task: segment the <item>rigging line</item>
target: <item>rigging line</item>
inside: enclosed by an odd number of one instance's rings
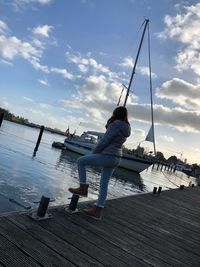
[[[122,87],[123,85],[120,96],[118,101],[117,105],[118,107],[121,101],[121,98],[125,87],[124,86],[123,84]]]
[[[153,94],[152,85],[151,64],[151,60],[150,43],[150,37],[149,22],[147,27],[148,31],[148,50],[149,66],[149,75],[150,87],[150,91],[151,107],[151,112],[152,126],[153,140],[154,150],[154,154],[156,157],[156,153],[155,138],[154,125],[154,121],[153,104]]]
[[[168,181],[177,187],[178,187],[180,186],[170,180],[166,174],[162,171],[161,171],[165,177],[166,177]]]

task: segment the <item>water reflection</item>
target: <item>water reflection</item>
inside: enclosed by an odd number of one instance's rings
[[[68,191],[68,187],[73,186],[77,186],[79,183],[77,167],[77,159],[81,155],[65,150],[59,150],[51,147],[53,141],[63,142],[63,137],[46,132],[44,132],[40,146],[35,157],[31,157],[33,152],[38,135],[38,130],[5,121],[2,128],[0,128],[0,202],[0,212],[15,210],[20,208],[14,204],[8,202],[9,198],[15,199],[20,203],[33,206],[33,202],[40,200],[41,196],[44,195],[55,199],[54,205],[66,204],[69,203],[68,198],[72,195]],[[163,173],[150,167],[149,169],[139,174],[120,168],[116,169],[110,181],[108,198],[113,198],[145,192],[152,191],[154,186],[162,186],[166,189],[179,187],[180,183],[188,186],[189,182],[193,180],[182,173],[176,172],[175,174],[168,172]],[[101,169],[96,167],[87,167],[87,178],[90,185],[89,192],[89,200],[97,198],[99,186],[100,174]]]
[[[145,191],[146,188],[144,183],[143,182],[141,175],[138,173],[131,171],[120,168],[117,168],[114,173],[113,178],[113,179],[115,178],[119,180],[124,184],[122,185],[126,185],[127,182],[131,183],[134,188],[136,188],[141,191]]]
[[[141,177],[138,173],[127,170],[121,168],[117,168],[114,172],[111,178],[110,183],[109,189],[111,190],[110,194],[115,196],[120,195],[120,191],[123,187],[126,188],[126,191],[133,192],[142,192],[146,191],[146,187]],[[77,160],[81,155],[75,153],[68,150],[61,150],[60,155],[56,163],[56,169],[60,170],[64,170],[70,166],[71,172],[71,177],[72,177],[76,176],[77,184],[78,182],[77,164]],[[87,181],[90,185],[90,189],[94,190],[94,195],[96,195],[99,187],[99,183],[101,174],[101,167],[91,166],[87,166],[86,170],[87,172]]]

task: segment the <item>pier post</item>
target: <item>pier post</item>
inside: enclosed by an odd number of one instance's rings
[[[35,152],[37,152],[38,148],[39,147],[42,136],[44,130],[44,126],[41,126],[40,132],[38,138],[34,151]]]
[[[65,209],[65,211],[71,214],[77,212],[77,206],[79,199],[80,196],[78,195],[73,194],[71,200],[71,201],[68,208]]]
[[[173,171],[174,172],[176,172],[176,166],[175,164]]]
[[[160,164],[161,163],[157,162],[157,171],[159,168]]]
[[[157,191],[157,187],[154,187],[153,190],[153,195],[155,195]]]
[[[160,187],[159,185],[158,192],[157,191],[158,195],[161,193],[162,189],[161,185]]]
[[[40,201],[38,202],[40,203],[38,208],[37,212],[34,212],[30,214],[28,214],[28,216],[37,221],[44,220],[51,218],[52,218],[52,215],[48,213],[47,212],[48,207],[50,200],[50,198],[48,197],[42,196]]]
[[[41,199],[37,212],[37,216],[40,217],[44,217],[48,208],[49,202],[50,202],[50,198],[42,196]]]
[[[162,164],[164,163],[162,163],[160,171],[162,171],[164,165]]]
[[[4,113],[1,113],[0,116],[0,127],[1,127],[4,116]]]

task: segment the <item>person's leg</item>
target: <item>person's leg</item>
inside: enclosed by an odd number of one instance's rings
[[[86,166],[90,165],[93,166],[100,166],[105,167],[116,166],[116,158],[111,156],[100,154],[91,154],[84,156],[80,157],[77,161],[78,168],[79,178],[80,183],[86,183]]]
[[[119,164],[120,160],[119,158],[110,156],[106,156],[106,163],[102,171],[100,183],[99,196],[97,202],[97,204],[91,208],[87,209],[84,209],[83,212],[87,215],[95,219],[99,220],[101,219],[103,214],[103,210],[105,203],[107,195],[109,180],[116,166]]]
[[[106,156],[101,154],[88,154],[90,155],[83,156],[79,158],[77,162],[78,166],[78,170],[79,176],[80,186],[77,188],[69,188],[69,191],[73,194],[75,194],[83,196],[87,196],[88,192],[88,185],[86,182],[86,165],[99,166],[103,166],[108,164]]]
[[[110,178],[111,177],[113,173],[115,168],[111,167],[112,168],[106,167],[104,167],[102,171],[100,183],[99,194],[97,202],[97,206],[102,207],[104,207],[107,195],[108,190],[108,186]]]

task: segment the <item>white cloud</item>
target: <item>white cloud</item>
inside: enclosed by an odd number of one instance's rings
[[[198,75],[200,75],[200,62],[199,64],[200,58],[199,52],[200,46],[200,3],[195,4],[197,5],[185,6],[183,7],[182,12],[173,17],[168,15],[165,17],[164,21],[166,25],[166,29],[162,32],[157,34],[159,37],[164,39],[169,38],[179,41],[182,44],[181,51],[178,52],[176,58],[176,68],[180,71],[184,70],[191,69]]]
[[[41,103],[40,102],[39,106],[44,109],[49,109],[50,107],[50,105],[49,104]]]
[[[149,76],[149,67],[143,66],[142,67],[138,67],[138,69],[141,74],[142,75]],[[157,77],[157,75],[153,72],[151,72],[151,75],[152,79],[158,78]]]
[[[16,37],[14,36],[8,37],[1,35],[0,36],[0,56],[1,56],[6,59],[10,59],[11,60],[18,56],[20,56],[30,61],[32,59],[37,59],[41,57],[41,52],[42,51],[38,50],[29,43],[28,42],[24,42],[20,40]]]
[[[119,73],[113,72],[106,66],[102,64],[97,62],[94,58],[91,57],[91,53],[87,53],[87,55],[85,56],[83,56],[79,53],[72,52],[70,51],[66,52],[66,57],[67,61],[76,65],[80,71],[84,74],[89,73],[93,75],[97,75],[98,74],[107,76],[107,77],[110,81],[111,82],[115,82],[119,81],[124,82],[122,81],[127,81],[127,79],[124,73]],[[71,50],[71,49],[69,46],[68,48]]]
[[[32,41],[32,44],[40,49],[44,49],[45,47],[44,42],[43,42],[40,40],[34,38]]]
[[[169,108],[162,105],[154,105],[154,120],[156,124],[159,124],[174,128],[182,132],[191,132],[196,133],[200,132],[200,126],[199,122],[200,118],[200,112],[196,111],[191,111],[180,108]],[[136,104],[132,105],[129,105],[129,114],[132,119],[134,119],[145,122],[150,122],[150,108],[151,108],[149,104]]]
[[[29,102],[34,102],[34,100],[28,97],[24,96],[23,99]]]
[[[13,63],[9,61],[2,59],[0,60],[0,64],[3,64],[9,66],[13,66]]]
[[[173,79],[165,82],[161,85],[161,87],[156,89],[156,96],[162,99],[166,99],[170,100],[174,103],[186,108],[193,110],[200,110],[200,86],[198,85],[194,85],[183,80],[176,78]]]
[[[4,21],[0,20],[0,34],[6,34],[7,33],[9,29],[7,25]]]
[[[85,114],[89,114],[91,122],[94,118],[96,119],[101,117],[102,119],[103,114],[108,112],[111,113],[114,108],[117,104],[121,90],[121,84],[112,82],[108,82],[110,81],[103,75],[98,76],[92,75],[86,78],[85,83],[80,89],[79,93],[70,100],[69,99],[65,100],[61,100],[62,105],[67,108],[70,106],[71,108],[79,110],[82,109],[86,111]],[[134,100],[132,95],[128,100],[128,104],[129,103]],[[125,99],[123,97],[122,101]]]
[[[43,55],[45,47],[45,43],[37,39],[33,39],[32,42],[24,41],[19,39],[15,36],[9,36],[5,34],[0,32],[0,57],[2,57],[1,62],[8,65],[12,65],[12,61],[17,58],[23,58],[23,59],[28,61],[36,70],[39,70],[43,72],[48,73],[50,72],[49,67],[41,63],[41,59]],[[48,35],[48,31],[46,28],[42,34],[41,30],[41,34],[49,36]],[[5,24],[1,23],[0,22],[0,27]]]
[[[134,137],[136,134],[137,138],[140,137],[145,137],[145,131],[141,129],[135,129],[133,132]]]
[[[5,108],[3,109],[9,110],[10,106],[11,107],[9,103],[8,103],[6,98],[4,97],[0,99],[0,107]]]
[[[174,138],[170,136],[162,135],[164,136],[159,136],[159,138],[162,142],[163,141],[170,143],[173,143],[174,142]]]
[[[51,72],[59,74],[61,74],[65,79],[74,80],[76,77],[65,69],[61,68],[51,68]]]
[[[128,68],[133,68],[134,64],[134,62],[133,58],[128,56],[128,57],[123,58],[122,63],[118,64],[121,66]]]
[[[49,33],[52,31],[53,27],[54,26],[45,25],[41,25],[33,29],[33,33],[40,36],[47,37],[47,38],[49,37]]]
[[[81,72],[84,73],[88,72],[88,67],[87,66],[82,64],[78,64],[78,67]]]
[[[41,70],[42,72],[49,73],[50,72],[49,67],[41,64],[39,59],[37,58],[32,58],[34,59],[30,59],[30,62],[33,67],[37,70]]]
[[[10,4],[14,7],[16,11],[21,11],[28,7],[32,7],[32,5],[34,5],[38,4],[43,5],[43,6],[52,2],[54,1],[52,0],[8,0]]]
[[[132,69],[134,65],[134,61],[132,57],[125,57],[124,59],[123,57],[122,63],[119,64],[120,66],[125,67],[131,69]],[[137,66],[136,69],[140,74],[145,76],[149,76],[149,67],[145,66]],[[157,75],[155,73],[151,72],[151,76],[153,79],[157,78]]]
[[[111,84],[106,80],[105,76],[91,76],[86,79],[86,83],[82,87],[78,94],[70,99],[65,100],[61,100],[61,104],[66,108],[70,107],[77,110],[76,112],[81,110],[84,114],[89,116],[91,122],[98,118],[97,124],[103,123],[106,117],[108,117],[112,112],[116,106],[121,90],[120,84]],[[156,124],[164,125],[168,127],[174,128],[180,131],[185,132],[200,133],[200,112],[196,111],[186,110],[182,108],[169,108],[162,105],[154,105],[154,119]],[[149,123],[151,122],[151,108],[149,104],[138,104],[134,103],[133,97],[130,97],[127,104],[129,115],[130,120],[135,121],[139,121]]]
[[[40,79],[37,81],[43,85],[48,86],[49,86],[49,83],[47,79]]]

